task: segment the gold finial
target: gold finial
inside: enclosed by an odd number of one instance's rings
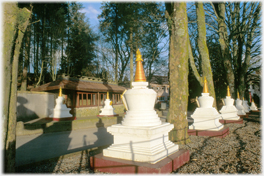
[[[204,82],[203,93],[209,93],[208,88],[206,77],[204,77]]]
[[[109,92],[107,92],[107,98],[105,99],[109,99]]]
[[[124,95],[127,90],[126,90],[122,93],[121,98],[121,99],[126,110],[128,110],[127,103],[126,105],[126,100],[124,96]]]
[[[254,99],[252,97],[252,101],[254,104]]]
[[[62,95],[62,90],[60,86],[59,93],[59,97],[63,96]]]
[[[198,107],[200,107],[199,100],[198,102],[198,97],[196,95],[196,102]]]
[[[225,106],[225,103],[223,98],[221,99],[224,106]]]
[[[144,69],[142,64],[143,58],[142,60],[141,54],[139,50],[139,48],[136,53],[136,69],[135,78],[135,82],[146,82],[146,78],[144,73]]]
[[[227,88],[227,96],[230,97],[231,95],[230,94],[230,90],[228,85]]]
[[[139,61],[143,61],[141,53],[139,50],[140,49],[137,49],[136,54],[136,62]]]
[[[237,93],[237,99],[240,99],[238,90]]]
[[[244,102],[244,98],[243,96],[243,100]]]

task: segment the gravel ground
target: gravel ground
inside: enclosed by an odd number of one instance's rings
[[[213,137],[190,136],[191,142],[186,145],[180,145],[180,148],[190,150],[190,161],[172,173],[183,174],[261,174],[261,126],[259,116],[254,115],[250,115],[249,119],[244,120],[243,124],[226,124],[229,128],[229,135],[222,139]],[[91,150],[86,150],[63,156],[46,161],[41,162],[18,168],[17,169],[17,173],[45,173],[64,174],[68,173],[73,174],[85,174],[89,173],[98,174],[103,174],[101,173],[92,171],[89,167],[89,162],[88,157],[101,152],[106,146],[100,148]]]

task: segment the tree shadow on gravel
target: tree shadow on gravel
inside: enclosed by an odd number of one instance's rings
[[[224,157],[229,155],[230,149],[221,151],[223,153],[218,156],[214,155],[213,152],[206,152],[206,147],[213,144],[210,143],[215,141],[211,141],[214,137],[201,138],[200,141],[203,140],[196,149],[190,155],[190,160],[187,164],[195,164],[197,168],[191,171],[192,174],[210,173],[213,174],[224,174],[228,173],[230,167],[234,168],[236,173],[240,174],[243,173],[250,173],[251,171],[250,167],[247,163],[245,159],[245,152],[249,152],[259,158],[259,153],[251,151],[246,148],[249,143],[250,145],[250,139],[246,138],[243,134],[240,134],[241,130],[244,130],[244,133],[247,133],[246,129],[250,128],[251,123],[255,123],[259,124],[260,122],[259,117],[255,117],[255,119],[250,118],[244,119],[244,123],[240,126],[229,132],[233,135],[239,146],[231,149],[231,150],[235,150],[234,156],[238,159],[235,163],[233,162],[231,163],[227,161],[227,163],[224,162],[223,164],[219,165],[222,161]],[[258,130],[250,134],[260,138],[261,130],[255,129]],[[229,141],[222,140],[214,142],[220,142],[221,145]],[[254,163],[255,161],[249,157],[247,161]],[[172,173],[181,173],[180,168]],[[218,169],[218,171],[211,166],[215,165]],[[203,164],[203,162],[212,162],[207,164]],[[212,148],[213,149],[221,150],[221,148]],[[193,148],[187,144],[188,148]],[[248,142],[244,139],[249,140]],[[217,146],[211,146],[213,147],[218,147]],[[202,162],[201,160],[202,157]]]
[[[238,157],[238,162],[236,166],[237,173],[249,173],[249,169],[246,167],[244,167],[248,164],[246,164],[244,159],[243,158],[242,153],[246,152],[250,152],[254,155],[258,157],[260,155],[246,149],[246,147],[247,143],[243,141],[243,138],[239,135],[238,130],[242,129],[247,127],[249,122],[252,122],[259,123],[259,121],[248,119],[244,120],[244,125],[234,130],[234,132],[233,132],[236,136],[236,138],[239,142],[240,147],[239,148],[236,154],[237,159]],[[255,136],[260,137],[260,130],[259,130],[254,133]],[[253,162],[255,161],[251,161],[249,162]],[[246,159],[249,160],[251,159]],[[256,135],[257,134],[259,135]]]
[[[210,139],[215,137],[206,137],[202,143],[201,147],[199,147],[199,149],[194,152],[193,151],[190,155],[190,159],[189,162],[185,163],[188,164],[192,162],[195,162],[196,158],[195,159],[195,155],[198,155],[196,154],[200,155],[205,152],[203,152],[204,148],[209,144],[207,144]],[[192,172],[193,174],[200,173],[201,173],[200,171],[204,169],[209,169],[206,167],[202,167],[204,166],[200,165],[199,171]],[[172,173],[178,173],[180,168],[179,168]],[[186,144],[187,146],[189,145],[187,144]]]

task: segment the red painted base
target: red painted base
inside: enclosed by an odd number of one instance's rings
[[[188,129],[188,135],[201,136],[205,136],[216,137],[223,138],[229,134],[229,127],[225,127],[221,130],[217,131],[201,130],[196,130]]]
[[[110,117],[119,116],[119,114],[114,114],[116,115],[97,115],[97,117]]]
[[[65,121],[76,120],[76,117],[72,117],[60,118],[47,117],[44,119],[48,120],[57,121]]]
[[[90,164],[92,169],[95,170],[102,172],[108,173],[135,174],[166,174],[170,173],[174,171],[186,163],[190,160],[190,155],[189,150],[184,150],[182,149],[177,152],[167,157],[160,161],[155,164],[151,164],[146,162],[137,162],[129,160],[118,159],[116,158],[104,157],[102,153],[96,155],[92,157],[90,157]]]
[[[261,112],[258,110],[250,110],[253,112]]]
[[[220,120],[218,121],[223,124],[234,123],[239,124],[243,124],[243,118],[238,119],[240,120],[222,120],[224,119]]]
[[[248,118],[248,116],[246,115],[237,115],[241,118]]]

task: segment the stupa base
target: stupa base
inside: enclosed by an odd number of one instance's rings
[[[119,116],[119,114],[116,114],[112,115],[97,115],[97,117],[110,117]]]
[[[109,173],[130,174],[168,174],[177,169],[186,163],[190,160],[190,155],[189,150],[185,150],[181,149],[180,150],[170,155],[158,162],[154,164],[151,164],[147,162],[136,162],[136,161],[120,159],[116,158],[106,157],[101,153],[96,155],[92,157],[90,157],[90,165],[93,170],[96,170],[102,172]]]
[[[60,118],[54,117],[47,117],[44,119],[48,120],[57,121],[67,121],[76,120],[76,117],[58,117]]]
[[[234,123],[239,124],[243,124],[243,118],[241,118],[237,120],[228,120],[222,119],[218,121],[223,124]]]
[[[201,130],[198,130],[188,129],[188,135],[200,136],[204,136],[217,137],[222,138],[226,137],[229,133],[229,127],[224,127],[224,128],[218,131]]]
[[[253,114],[257,114],[260,113],[260,110],[251,110],[252,115]]]
[[[248,118],[249,114],[249,113],[244,114],[246,115],[237,115],[240,116],[242,118]]]

